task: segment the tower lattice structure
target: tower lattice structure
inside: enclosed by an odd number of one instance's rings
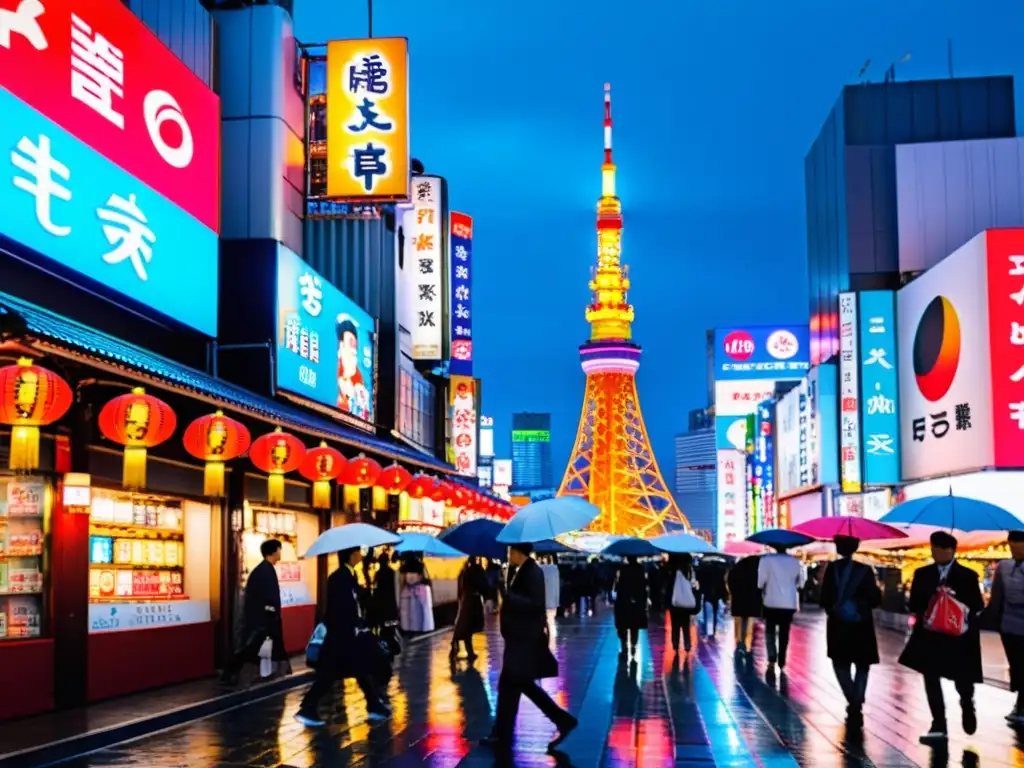
[[[597,232],[598,254],[589,285],[593,298],[585,314],[591,329],[589,341],[579,347],[582,367],[587,379],[577,438],[558,494],[584,496],[602,511],[589,530],[618,535],[652,536],[690,526],[676,504],[660,472],[645,425],[637,393],[635,375],[640,363],[641,347],[632,341],[633,307],[628,303],[629,269],[621,263],[622,208],[615,189],[616,167],[612,159],[612,121],[610,85],[604,86],[604,162],[602,166],[602,193],[597,205]]]

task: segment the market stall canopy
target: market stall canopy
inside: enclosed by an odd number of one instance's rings
[[[425,556],[447,558],[463,558],[467,555],[435,537],[424,533],[406,533],[401,535],[401,540],[395,547],[395,551],[400,554],[411,553],[421,553]]]
[[[1006,531],[1024,528],[1024,523],[1015,515],[1003,508],[987,502],[965,497],[955,496],[951,493],[944,496],[928,496],[908,501],[898,505],[880,518],[880,522],[892,525],[928,525],[947,530],[976,531]]]
[[[507,547],[496,540],[503,527],[502,523],[481,518],[464,522],[451,527],[442,532],[438,538],[450,546],[470,556],[483,557],[493,560],[505,560],[507,555]]]
[[[658,536],[650,540],[651,544],[664,552],[678,554],[693,554],[716,553],[717,551],[711,544],[698,536],[683,532],[676,532]]]
[[[583,498],[572,496],[564,496],[531,503],[516,512],[497,537],[497,541],[507,544],[522,543],[534,543],[554,538],[560,535],[585,528],[599,516],[600,509]]]
[[[981,548],[1006,541],[1006,531],[964,531],[956,529],[951,530],[927,525],[902,525],[898,527],[907,534],[905,538],[893,540],[869,541],[862,541],[860,550],[893,550],[912,549],[930,546],[930,536],[937,530],[944,530],[954,536],[957,540],[958,549],[964,550]]]
[[[332,528],[321,534],[310,547],[302,557],[306,558],[318,556],[355,548],[383,546],[397,544],[400,540],[398,536],[378,527],[364,523],[352,523]]]
[[[602,550],[601,554],[607,556],[630,557],[652,557],[659,556],[663,553],[649,540],[628,536],[617,539]]]

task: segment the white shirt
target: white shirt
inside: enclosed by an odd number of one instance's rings
[[[768,608],[795,611],[799,609],[799,590],[804,586],[806,574],[799,560],[788,554],[771,554],[760,557],[758,569],[758,587],[762,590],[764,607]]]
[[[950,561],[944,565],[938,565],[940,581],[945,581],[948,577],[949,572],[954,561]]]

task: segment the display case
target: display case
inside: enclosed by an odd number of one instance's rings
[[[316,526],[316,515],[277,508],[249,505],[245,504],[245,522],[242,535],[243,566],[242,581],[244,587],[249,574],[263,559],[260,548],[264,541],[275,539],[282,543],[281,559],[276,566],[283,607],[315,603],[315,570],[312,583],[307,579],[300,555],[312,542],[300,542],[300,528],[308,527],[302,518],[309,517]]]
[[[0,641],[42,637],[46,631],[46,609],[45,598],[47,589],[49,526],[52,503],[52,488],[44,478],[17,476],[1,476],[0,481]]]

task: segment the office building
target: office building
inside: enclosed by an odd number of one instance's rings
[[[694,530],[711,532],[713,541],[716,525],[716,454],[715,431],[713,423],[675,436],[675,470],[674,495],[678,505],[686,516]],[[691,412],[691,423],[700,423]]]
[[[812,365],[827,359],[839,351],[838,314],[838,293],[851,290],[894,289],[900,286],[899,241],[897,222],[896,145],[1011,137],[1015,135],[1013,77],[958,78],[895,83],[889,75],[888,82],[845,86],[805,159],[808,264]]]
[[[513,485],[516,491],[527,491],[554,488],[551,452],[551,416],[547,413],[515,413],[512,419],[512,432],[511,441]]]

